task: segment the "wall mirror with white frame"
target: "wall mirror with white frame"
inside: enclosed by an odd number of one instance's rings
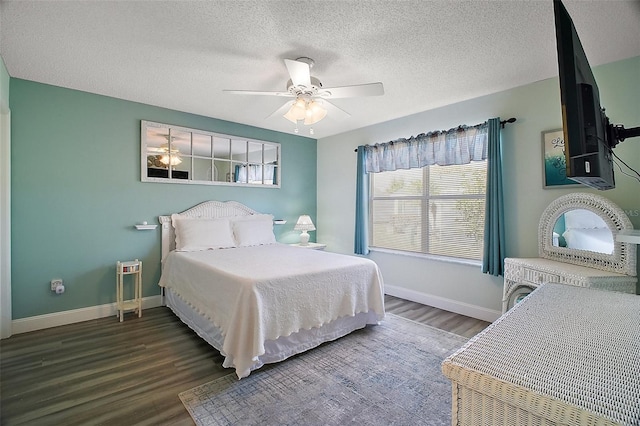
[[[538,231],[539,257],[629,275],[636,275],[636,246],[615,240],[618,233],[633,229],[631,222],[623,210],[613,202],[602,196],[596,194],[577,192],[561,196],[549,204],[541,216]]]
[[[281,147],[279,143],[251,139],[142,120],[141,125],[141,181],[146,182],[165,182],[189,184],[256,186],[279,188],[281,180]]]

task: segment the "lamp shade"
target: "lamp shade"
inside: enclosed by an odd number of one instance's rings
[[[301,215],[298,219],[298,220],[295,226],[294,225],[294,230],[303,231],[311,231],[316,230],[316,229],[309,215]]]
[[[327,110],[321,105],[321,101],[316,101],[312,99],[306,99],[299,96],[292,104],[290,108],[283,117],[294,123],[303,120],[305,125],[312,125],[322,120],[327,114]]]
[[[307,115],[307,105],[304,99],[298,98],[294,102],[291,107],[288,111],[283,117],[295,123],[300,120],[304,120]]]
[[[327,115],[327,111],[321,106],[319,102],[315,101],[312,101],[307,104],[306,114],[304,120],[304,125],[311,125],[316,123],[323,119]]]

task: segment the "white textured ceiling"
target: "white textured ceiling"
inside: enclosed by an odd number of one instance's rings
[[[557,65],[552,1],[354,1],[257,1],[0,1],[0,51],[11,76],[285,132],[293,134],[294,124],[279,116],[266,118],[286,101],[282,98],[225,94],[222,89],[284,91],[289,77],[283,60],[307,55],[317,62],[311,73],[327,87],[383,81],[386,94],[379,97],[339,99],[333,102],[352,116],[341,121],[330,116],[313,126],[316,139],[557,76]],[[640,55],[640,1],[599,1],[567,0],[563,2],[572,17],[592,66]],[[309,128],[302,127],[300,134],[306,136]]]

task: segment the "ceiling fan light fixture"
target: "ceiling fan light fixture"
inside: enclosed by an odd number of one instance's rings
[[[309,100],[299,97],[294,102],[288,111],[283,117],[296,124],[300,121],[303,121],[305,125],[312,125],[322,120],[327,114],[327,110],[318,102],[314,100]]]
[[[304,121],[304,125],[312,125],[320,121],[325,118],[327,114],[327,110],[322,107],[317,101],[312,101],[307,104],[306,115]]]
[[[298,98],[293,104],[287,113],[283,117],[295,123],[298,121],[304,120],[306,117],[306,113],[307,105],[304,99]]]

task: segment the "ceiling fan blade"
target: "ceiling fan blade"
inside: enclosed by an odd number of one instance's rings
[[[321,99],[321,104],[327,111],[327,116],[334,118],[342,119],[347,118],[352,115],[338,107],[334,104],[325,99]]]
[[[266,95],[286,97],[294,97],[294,95],[289,92],[285,92],[263,91],[259,91],[239,90],[223,90],[223,92],[234,94],[247,95]]]
[[[303,86],[307,88],[311,88],[310,72],[310,68],[308,63],[293,60],[285,59],[285,64],[290,75],[292,82],[294,86]]]
[[[272,117],[280,115],[280,116],[284,115],[287,111],[293,104],[295,101],[292,100],[287,102],[279,108],[265,118],[266,119],[268,119]]]
[[[324,88],[319,91],[318,96],[334,99],[339,98],[371,96],[379,96],[384,94],[383,84],[379,82],[374,83],[328,88]]]

